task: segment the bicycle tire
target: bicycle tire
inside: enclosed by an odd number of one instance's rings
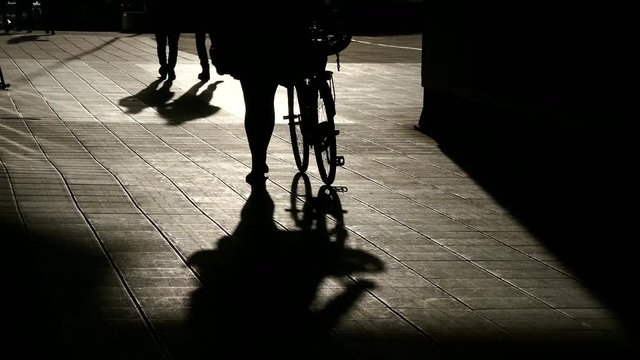
[[[317,111],[318,121],[314,133],[314,144],[313,144],[315,156],[319,172],[321,178],[326,185],[331,185],[335,179],[336,174],[337,162],[336,130],[334,121],[335,113],[335,104],[330,87],[326,79],[316,79],[317,83],[318,96]]]
[[[309,152],[310,145],[303,133],[302,126],[302,122],[303,120],[301,112],[300,99],[297,87],[293,86],[287,87],[288,111],[288,123],[290,132],[291,144],[296,165],[299,171],[303,172],[307,171],[309,162]]]

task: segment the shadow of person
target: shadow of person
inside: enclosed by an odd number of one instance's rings
[[[210,84],[202,91],[198,93],[199,89],[206,83],[201,81],[194,85],[186,92],[172,102],[161,104],[157,109],[160,114],[172,124],[177,125],[192,120],[209,116],[217,112],[220,108],[210,104],[213,94],[217,87],[223,81],[217,81]]]
[[[9,44],[17,44],[26,42],[41,41],[47,41],[46,39],[42,39],[39,35],[25,35],[21,36],[13,37],[6,42]]]
[[[258,355],[263,358],[292,358],[311,359],[345,353],[330,336],[330,328],[374,283],[358,283],[346,277],[347,272],[366,271],[380,271],[385,267],[379,259],[362,251],[354,250],[345,251],[343,241],[330,241],[325,229],[294,230],[289,231],[279,228],[273,220],[274,202],[265,188],[255,188],[242,209],[240,223],[231,235],[218,240],[216,248],[195,253],[187,262],[197,270],[203,285],[192,293],[188,326],[199,344],[208,344],[204,350],[209,357],[219,354],[233,354],[240,358]],[[342,277],[344,284],[342,293],[330,299],[318,296],[319,287],[328,276]],[[327,303],[316,311],[310,309],[317,299]]]
[[[172,83],[173,82],[167,81],[163,83],[163,79],[157,79],[151,83],[145,88],[137,93],[119,100],[119,105],[126,108],[125,112],[128,114],[135,114],[139,113],[145,109],[151,107],[157,107],[162,105],[169,101],[173,97],[175,93],[170,90]],[[158,87],[161,84],[162,82],[162,86]]]

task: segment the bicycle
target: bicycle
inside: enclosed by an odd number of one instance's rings
[[[331,185],[335,179],[337,166],[344,166],[345,161],[343,156],[337,155],[336,137],[339,133],[335,126],[334,118],[336,114],[335,97],[335,88],[333,80],[333,72],[326,69],[326,59],[321,66],[316,66],[304,75],[296,79],[281,83],[287,90],[287,114],[283,117],[288,123],[292,148],[296,165],[299,171],[303,172],[307,171],[309,163],[310,149],[313,148],[319,173],[325,184]],[[319,21],[313,22],[309,28],[309,35],[315,51],[322,56],[336,55],[339,72],[339,53],[346,48],[351,41],[351,35],[338,24],[336,16],[332,16],[323,22]]]

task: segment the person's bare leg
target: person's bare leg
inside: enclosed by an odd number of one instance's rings
[[[276,90],[278,85],[275,81],[262,79],[243,79],[241,82],[245,104],[245,116],[244,121],[245,129],[249,145],[251,156],[252,169],[246,180],[251,184],[262,182],[264,184],[265,174],[269,171],[266,162],[268,146],[274,129],[275,121],[274,99]]]

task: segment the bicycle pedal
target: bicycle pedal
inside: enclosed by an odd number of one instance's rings
[[[348,191],[348,188],[344,186],[333,186],[333,189],[337,192],[344,193]]]
[[[336,159],[336,166],[342,166],[346,163],[345,162],[344,156],[337,156]]]
[[[336,136],[340,134],[340,131],[336,129],[335,131],[334,129],[334,133]]]

